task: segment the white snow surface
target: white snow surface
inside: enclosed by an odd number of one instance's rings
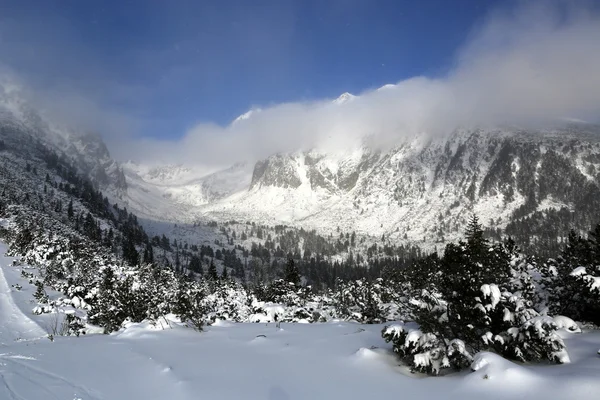
[[[53,342],[47,339],[44,324],[51,315],[35,315],[31,313],[33,288],[21,276],[22,266],[12,266],[13,257],[0,257],[0,399],[134,400],[139,399],[261,399],[270,400],[383,398],[392,394],[410,398],[479,399],[525,398],[530,399],[596,399],[600,390],[600,363],[596,353],[600,345],[600,332],[563,333],[573,363],[566,365],[518,365],[491,353],[481,353],[474,358],[473,372],[466,371],[439,377],[426,377],[408,372],[408,368],[399,365],[390,345],[381,338],[382,326],[334,322],[323,324],[248,324],[218,323],[200,333],[172,322],[156,327],[148,323],[130,324],[113,335],[90,334],[80,337],[56,337]],[[6,246],[0,243],[0,254],[5,254]],[[22,286],[21,291],[14,287],[17,283]]]

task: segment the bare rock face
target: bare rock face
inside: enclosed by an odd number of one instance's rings
[[[296,161],[292,156],[286,155],[276,155],[265,160],[257,162],[254,169],[250,188],[265,186],[274,186],[284,188],[296,188],[301,185],[301,181],[298,175]]]

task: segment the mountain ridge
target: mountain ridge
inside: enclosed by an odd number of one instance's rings
[[[342,230],[375,237],[389,237],[401,243],[412,243],[427,248],[444,241],[458,239],[470,214],[477,213],[488,228],[500,235],[521,234],[528,219],[534,220],[532,236],[541,235],[548,220],[560,221],[562,231],[571,227],[584,232],[595,222],[600,205],[600,128],[599,126],[567,120],[558,128],[483,127],[454,129],[446,135],[417,135],[410,137],[399,135],[393,146],[376,147],[365,137],[361,144],[338,149],[334,152],[318,149],[278,153],[254,163],[239,163],[218,171],[204,171],[189,165],[148,166],[131,163],[120,164],[112,158],[100,136],[56,125],[21,98],[16,88],[0,92],[0,120],[5,138],[27,148],[26,138],[32,138],[59,151],[105,192],[111,200],[127,207],[148,220],[193,224],[200,222],[238,220],[274,225],[283,224],[330,233]],[[341,107],[360,96],[345,94],[333,102]]]

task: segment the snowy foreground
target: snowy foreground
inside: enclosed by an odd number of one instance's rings
[[[35,304],[32,296],[34,288],[21,278],[21,267],[11,266],[12,258],[0,256],[0,400],[47,399],[129,399],[257,399],[280,400],[311,399],[363,399],[382,396],[448,399],[600,399],[600,332],[563,333],[572,363],[565,365],[517,365],[489,353],[481,353],[474,364],[478,371],[452,374],[442,377],[426,377],[411,373],[397,362],[390,345],[381,338],[382,325],[361,325],[352,323],[300,324],[242,324],[222,323],[209,327],[202,334],[170,322],[171,328],[162,329],[146,324],[134,324],[112,335],[90,335],[79,337],[58,337],[52,342],[46,337],[53,321],[52,314],[34,315],[31,311]],[[22,285],[21,291],[11,285]],[[0,246],[1,255],[6,247]]]

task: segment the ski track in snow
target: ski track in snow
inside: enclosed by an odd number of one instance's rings
[[[0,360],[3,360],[1,366],[7,368],[0,371],[0,376],[9,395],[13,399],[65,399],[65,396],[85,396],[81,399],[98,400],[101,398],[93,395],[91,391],[79,385],[73,383],[59,375],[47,371],[36,367],[32,364],[28,364],[17,360],[16,358],[6,359],[0,356]]]

